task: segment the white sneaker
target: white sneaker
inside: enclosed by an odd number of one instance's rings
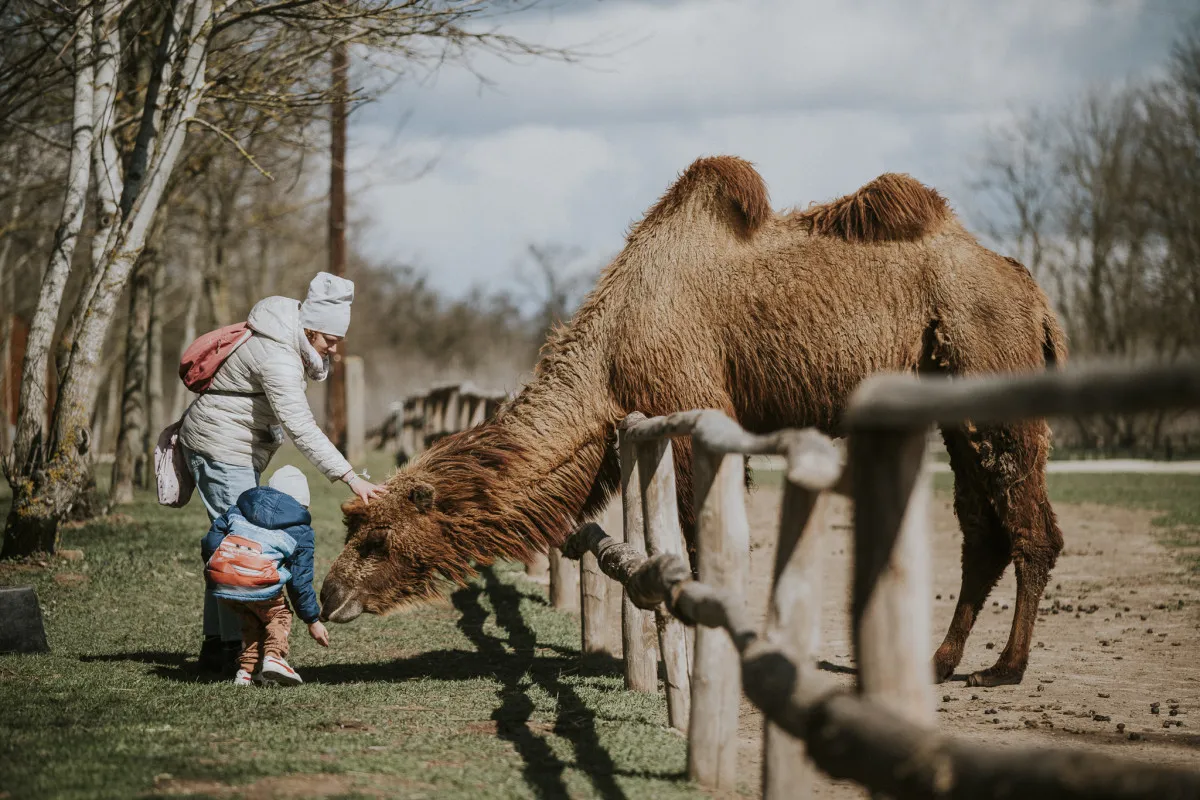
[[[239,669],[237,672],[233,682],[235,686],[248,686],[252,685],[252,678],[251,673],[244,669]]]
[[[260,674],[260,678],[264,683],[271,682],[283,685],[292,686],[301,684],[302,680],[298,673],[283,659],[275,656],[267,656],[264,660]]]

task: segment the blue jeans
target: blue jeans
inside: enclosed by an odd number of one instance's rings
[[[238,497],[245,491],[258,485],[259,473],[251,467],[233,465],[211,460],[201,454],[187,449],[187,462],[210,522],[236,504]],[[203,610],[203,631],[205,636],[219,636],[224,642],[241,642],[241,621],[238,615],[216,599],[206,585]]]

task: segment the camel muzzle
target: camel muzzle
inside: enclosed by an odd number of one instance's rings
[[[335,581],[327,578],[321,589],[321,611],[320,618],[324,621],[339,623],[347,623],[355,619],[363,613],[363,604],[352,592],[345,589]]]

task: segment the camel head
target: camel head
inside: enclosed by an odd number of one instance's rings
[[[382,614],[408,603],[435,596],[439,575],[436,564],[446,559],[437,546],[442,541],[434,513],[435,489],[420,479],[402,479],[398,476],[388,484],[388,493],[365,504],[358,497],[343,503],[342,510],[347,532],[344,549],[335,561],[321,588],[321,618],[335,622],[349,622],[364,612]]]
[[[511,465],[514,454],[509,446],[488,441],[482,427],[443,438],[415,460],[405,465],[387,483],[387,493],[365,504],[357,497],[342,505],[346,528],[345,546],[321,586],[322,619],[347,623],[364,613],[383,614],[409,604],[435,598],[447,583],[462,585],[475,574],[475,567],[489,565],[497,558],[527,559],[536,547],[545,548],[530,531],[503,521],[517,516],[509,507],[508,494],[498,484]]]

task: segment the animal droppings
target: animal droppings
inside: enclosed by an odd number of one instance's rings
[[[1099,692],[1098,695],[1099,698],[1104,698],[1106,699],[1111,697],[1110,693]]]

